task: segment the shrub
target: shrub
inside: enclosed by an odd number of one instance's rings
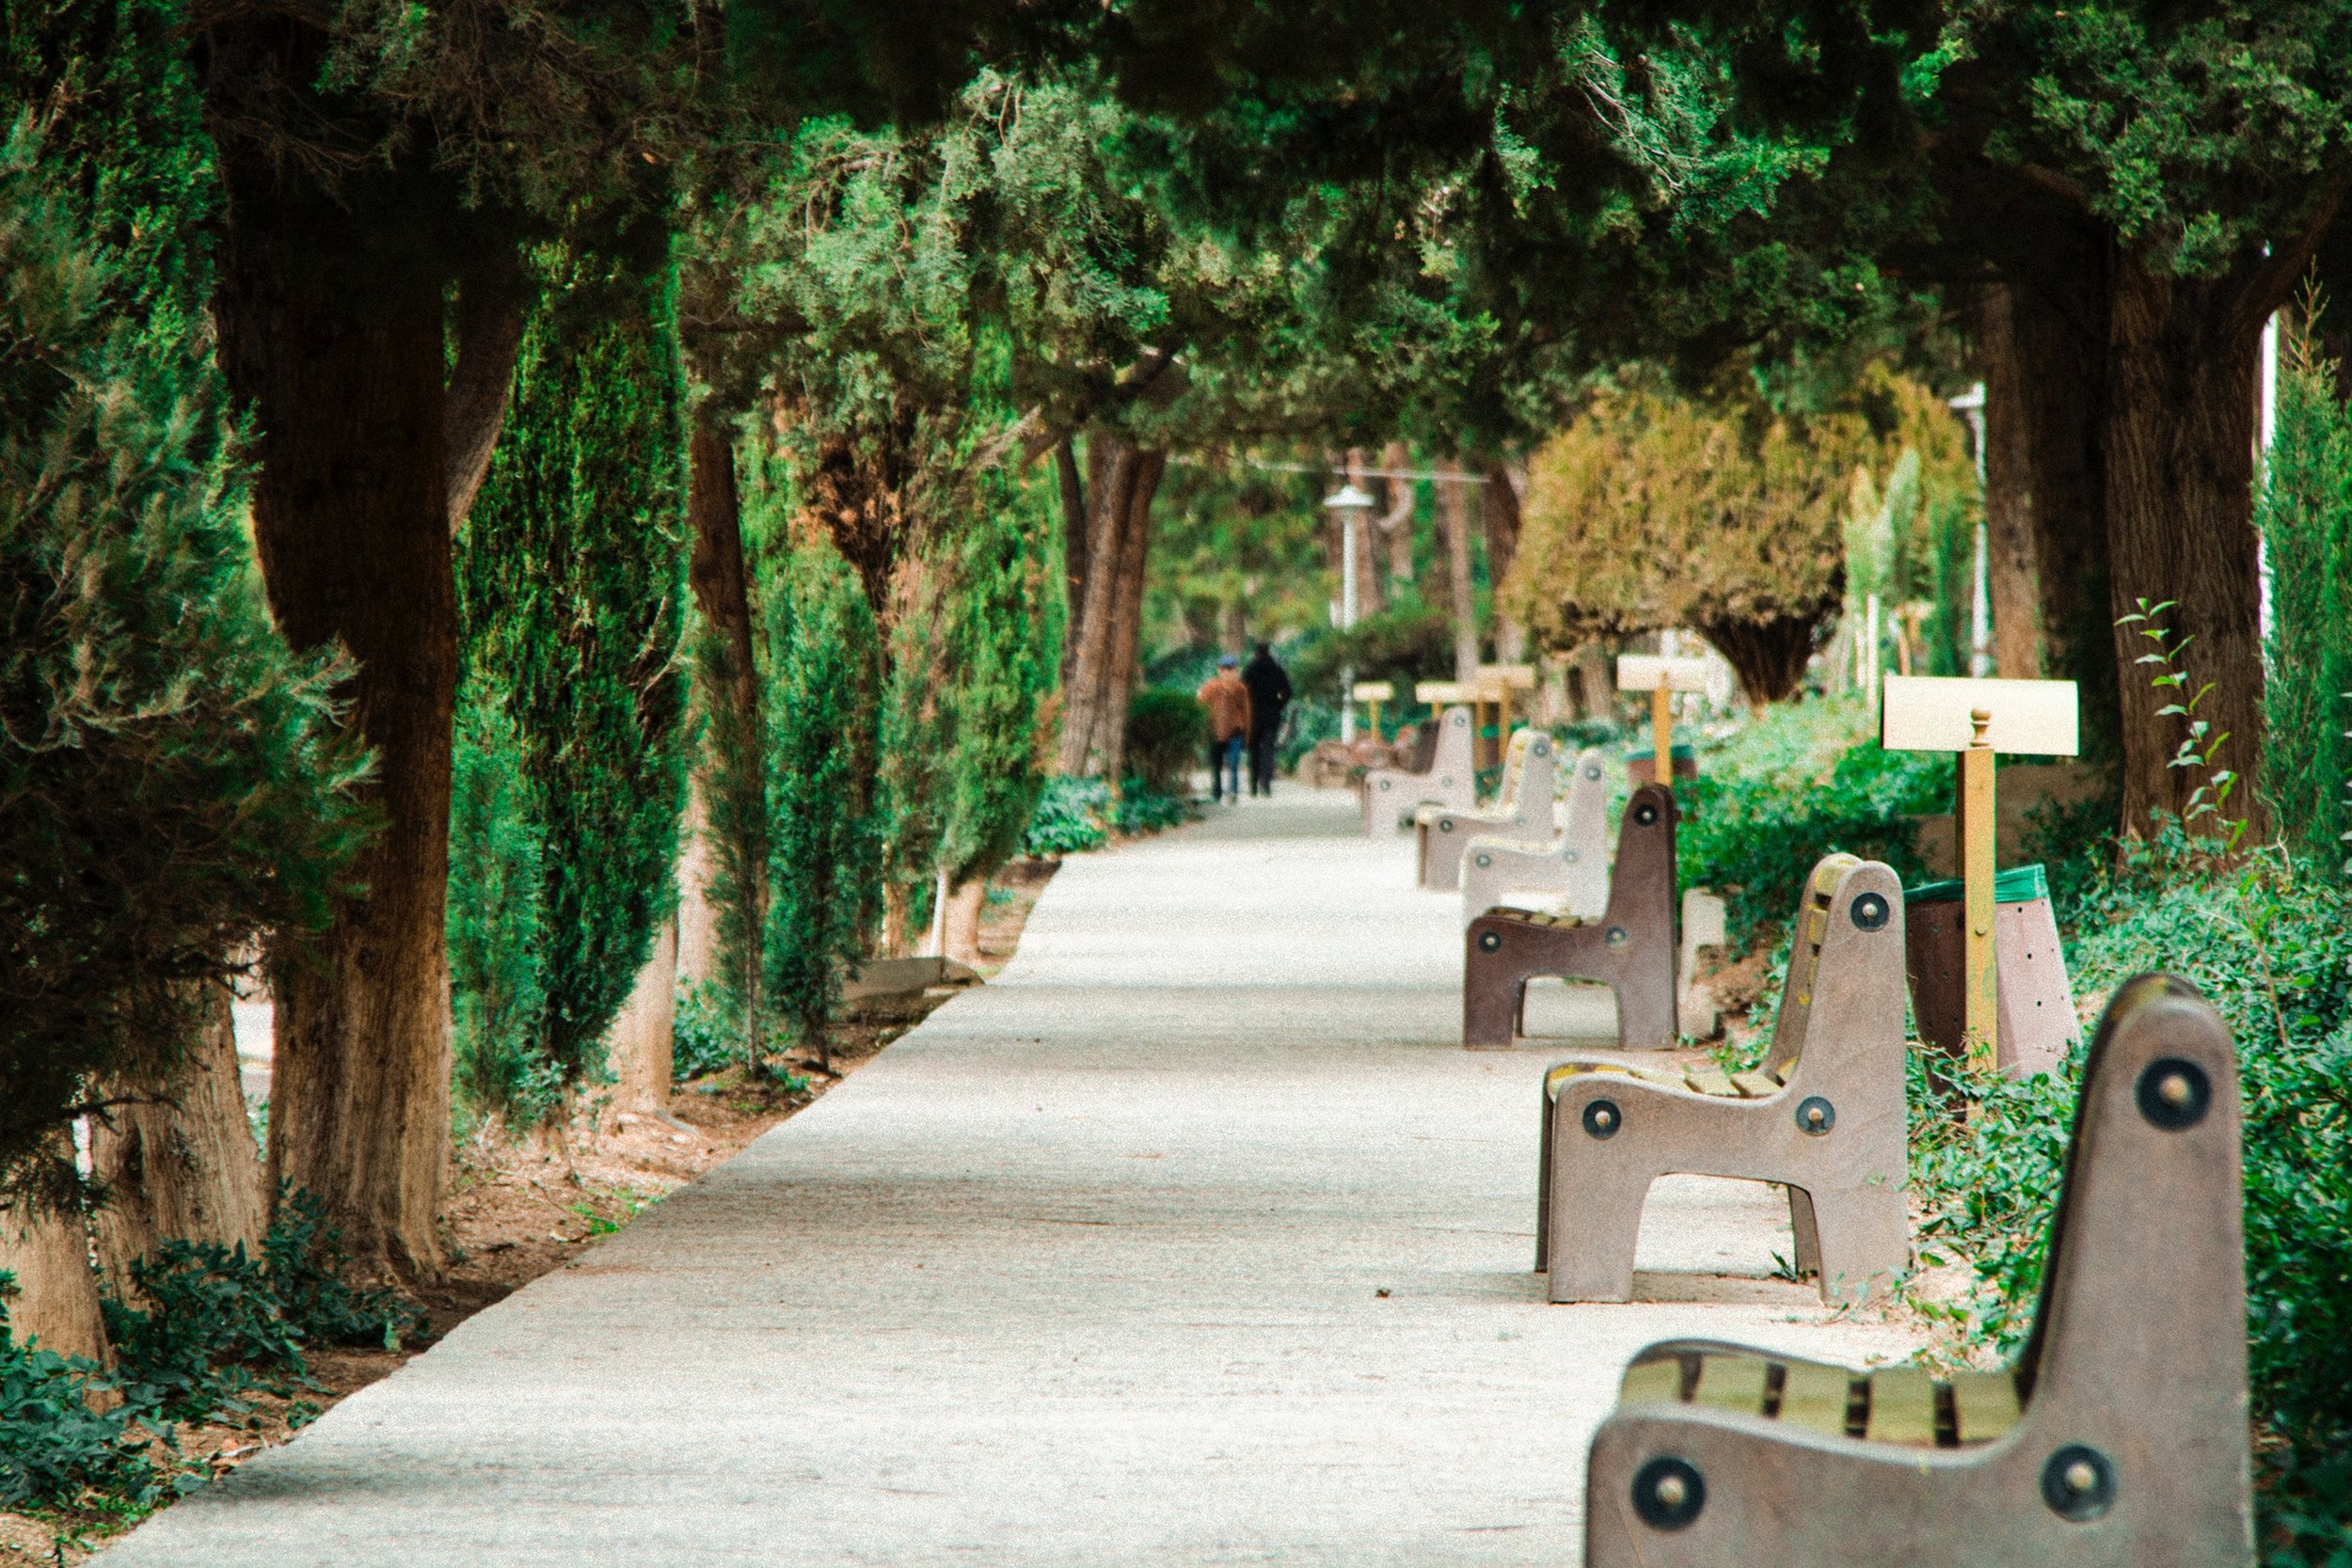
[[[478,1117],[496,1115],[514,1124],[536,1123],[560,1101],[562,1073],[538,1049],[537,1033],[544,1007],[546,976],[541,948],[544,845],[513,724],[498,704],[461,703],[455,728],[446,937],[452,992],[453,1084],[457,1104]]]
[[[2171,823],[2151,843],[2124,842],[2113,867],[2061,913],[2078,996],[2102,1001],[2131,974],[2158,968],[2183,974],[2215,1003],[2237,1037],[2243,1078],[2249,1361],[2260,1450],[2265,1560],[2275,1564],[2341,1564],[2352,1541],[2352,1505],[2344,1456],[2352,1451],[2352,938],[2331,871],[2271,848],[2226,870]],[[1914,1178],[1930,1212],[1922,1242],[1951,1246],[1970,1261],[1976,1284],[1961,1323],[1972,1341],[2010,1353],[2027,1334],[2079,1083],[2079,1058],[2057,1075],[2013,1084],[1964,1075],[1950,1092],[1967,1111],[1964,1120],[1922,1077],[1915,1080]]]
[[[1057,777],[1046,782],[1025,834],[1025,852],[1036,857],[1055,857],[1099,848],[1108,841],[1109,832],[1099,815],[1108,806],[1110,791],[1103,779]]]
[[[1190,773],[1205,755],[1208,734],[1208,713],[1192,692],[1174,688],[1154,688],[1136,692],[1130,700],[1126,720],[1125,757],[1136,777],[1154,795],[1178,796],[1188,793]]]
[[[73,1502],[93,1491],[142,1507],[156,1501],[161,1492],[159,1472],[141,1449],[148,1430],[133,1424],[137,1412],[129,1403],[103,1412],[92,1409],[88,1397],[99,1370],[94,1364],[20,1344],[8,1330],[6,1299],[14,1293],[13,1278],[0,1272],[0,1508],[54,1507]]]
[[[1860,702],[1811,698],[1765,708],[1730,744],[1703,757],[1698,779],[1678,786],[1686,810],[1677,832],[1680,885],[1712,887],[1728,897],[1734,950],[1748,947],[1762,928],[1788,918],[1807,875],[1822,855],[1840,850],[1885,861],[1909,883],[1925,878],[1910,816],[1949,808],[1952,768],[1948,756],[1933,753],[1885,751],[1871,737],[1869,713]]]
[[[720,982],[711,980],[677,990],[675,998],[673,1029],[673,1081],[685,1082],[728,1066],[741,1057],[740,1017],[730,1005]]]

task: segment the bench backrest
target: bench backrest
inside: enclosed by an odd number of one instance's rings
[[[2169,1509],[2201,1509],[2212,1516],[2182,1524],[2188,1534],[2228,1529],[2249,1508],[2240,1102],[2235,1050],[2225,1023],[2191,984],[2169,974],[2143,974],[2123,986],[2105,1012],[2085,1067],[2059,1206],[2052,1229],[2035,1328],[2016,1370],[2018,1389],[2035,1416],[2106,1454],[2120,1475],[2136,1477]]]
[[[1437,719],[1435,742],[1425,772],[1463,778],[1475,776],[1476,768],[1474,747],[1475,731],[1470,711],[1467,706],[1454,706],[1444,710]]]
[[[1634,790],[1624,808],[1612,871],[1605,924],[1613,927],[1662,928],[1669,945],[1673,942],[1677,902],[1676,871],[1677,807],[1671,790],[1657,784],[1645,784]]]
[[[1784,1078],[1803,1053],[1812,1018],[1812,1007],[1822,967],[1822,956],[1833,936],[1852,921],[1833,922],[1840,903],[1851,903],[1851,895],[1841,900],[1839,888],[1851,872],[1866,863],[1851,853],[1837,852],[1822,858],[1805,879],[1791,924],[1789,960],[1763,1070]],[[1894,924],[1899,972],[1901,960],[1899,884],[1889,917]]]

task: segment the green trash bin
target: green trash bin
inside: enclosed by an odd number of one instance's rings
[[[1995,879],[1995,961],[1998,990],[1996,1064],[2005,1076],[2021,1077],[2055,1069],[2080,1031],[2043,866],[2035,863],[2000,872]],[[1905,891],[1906,950],[1914,1013],[1921,1041],[1954,1059],[1965,1056],[1963,883],[1950,879]]]

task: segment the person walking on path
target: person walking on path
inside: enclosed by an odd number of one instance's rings
[[[1248,740],[1251,795],[1270,797],[1275,769],[1276,752],[1285,708],[1294,694],[1287,673],[1272,654],[1268,642],[1258,641],[1254,655],[1240,677],[1250,698],[1250,727]]]
[[[1238,661],[1232,654],[1220,657],[1217,673],[1199,689],[1198,699],[1208,711],[1213,799],[1221,802],[1229,790],[1237,802],[1240,795],[1240,760],[1246,738],[1251,733],[1251,701],[1249,689],[1235,672]]]

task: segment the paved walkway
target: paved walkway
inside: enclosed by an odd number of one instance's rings
[[[1853,1360],[1905,1348],[1888,1327],[1826,1321],[1811,1292],[1764,1277],[1788,1243],[1784,1211],[1763,1188],[1677,1179],[1652,1195],[1635,1306],[1545,1307],[1531,1263],[1539,1050],[1471,1054],[1457,1049],[1459,936],[1454,899],[1410,890],[1407,846],[1352,837],[1353,802],[1297,790],[1142,846],[1070,862],[1037,906],[1019,957],[998,982],[948,1005],[805,1113],[562,1270],[517,1292],[280,1449],[158,1517],[102,1558],[108,1566],[723,1564],[1120,1568],[1218,1564],[1563,1564],[1577,1560],[1585,1446],[1630,1352],[1662,1335],[1717,1334]]]

